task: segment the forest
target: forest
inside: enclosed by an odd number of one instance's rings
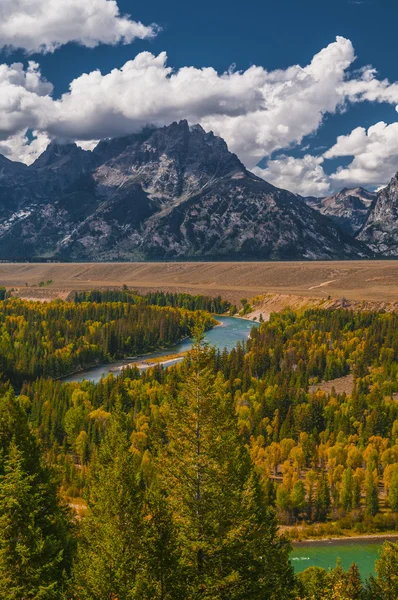
[[[212,319],[209,313],[180,309],[167,306],[161,307],[143,302],[135,304],[117,301],[91,302],[65,302],[57,301],[41,303],[24,301],[14,298],[9,298],[0,302],[0,372],[15,385],[21,385],[24,381],[33,380],[41,376],[57,378],[93,365],[115,359],[145,353],[155,349],[170,346],[189,335],[197,318],[204,320],[206,329],[212,325]]]
[[[253,330],[249,341],[228,353],[206,345],[202,332],[214,323],[210,311],[230,308],[219,299],[181,298],[160,293],[142,297],[125,289],[114,297],[95,292],[68,302],[33,303],[6,297],[0,304],[2,382],[0,392],[0,595],[8,600],[60,598],[100,600],[145,599],[371,600],[398,599],[398,544],[385,543],[374,576],[363,582],[355,565],[345,572],[338,563],[330,572],[314,566],[295,576],[289,558],[290,538],[348,532],[396,532],[398,513],[398,314],[314,309],[276,314]],[[98,382],[64,383],[56,378],[77,366],[169,345],[192,332],[194,344],[184,361],[168,370],[158,365],[143,372],[131,366]],[[353,377],[352,393],[325,392],[317,386],[349,374]],[[78,353],[93,346],[92,353],[82,360]]]
[[[124,302],[136,304],[145,304],[161,306],[170,306],[176,308],[184,308],[192,311],[201,310],[216,314],[221,314],[225,313],[231,309],[231,304],[220,297],[212,297],[200,295],[193,296],[186,293],[175,293],[159,291],[149,292],[144,295],[133,290],[129,290],[128,286],[123,286],[122,290],[96,290],[85,292],[76,292],[74,298],[75,302],[94,302],[98,303],[107,302]]]

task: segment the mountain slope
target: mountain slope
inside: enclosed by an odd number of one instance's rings
[[[361,229],[367,218],[372,203],[377,197],[376,193],[370,192],[361,187],[355,188],[345,188],[339,192],[331,196],[323,198],[303,198],[307,205],[317,210],[322,214],[330,218],[342,229],[350,235],[354,235]]]
[[[358,236],[359,240],[363,241],[367,244],[375,251],[386,256],[398,256],[398,172],[393,178],[388,186],[380,191],[375,202],[363,227]]]
[[[43,258],[73,260],[114,260],[195,258],[276,259],[299,258],[356,258],[370,256],[367,247],[346,234],[329,219],[307,206],[294,194],[274,187],[248,171],[234,154],[230,153],[224,141],[198,126],[189,127],[185,120],[160,129],[148,128],[138,134],[101,142],[93,152],[85,152],[73,144],[64,145],[52,143],[31,167],[15,166],[21,170],[18,185],[24,192],[22,201],[18,200],[11,184],[7,187],[13,212],[0,199],[0,259],[18,259]]]

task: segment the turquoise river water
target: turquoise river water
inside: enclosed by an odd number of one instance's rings
[[[317,566],[327,569],[335,567],[337,559],[340,559],[344,569],[348,569],[353,562],[357,564],[363,579],[374,573],[375,562],[379,557],[379,552],[383,543],[387,539],[396,542],[397,539],[385,537],[387,538],[373,538],[331,540],[295,543],[291,556],[292,563],[296,572],[299,572],[311,566]]]
[[[249,338],[251,329],[256,325],[258,328],[258,323],[243,319],[231,317],[215,316],[220,325],[208,331],[205,336],[207,341],[221,350],[225,348],[230,351],[238,342],[246,341]],[[117,375],[121,368],[131,361],[121,360],[107,364],[103,364],[63,378],[63,382],[79,382],[85,380],[97,382],[103,377],[112,372]],[[186,352],[191,348],[191,340],[187,338],[174,346],[140,357],[137,362],[141,364],[148,359]],[[167,363],[168,367],[182,359],[177,359]]]

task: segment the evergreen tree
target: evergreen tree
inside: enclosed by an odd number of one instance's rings
[[[315,502],[316,510],[316,516],[320,521],[324,521],[330,508],[331,502],[330,493],[330,489],[326,473],[322,472],[322,473],[318,481],[318,486],[317,486]]]
[[[28,428],[26,416],[11,392],[0,398],[0,586],[0,596],[6,600],[24,600],[33,599],[42,600],[59,599],[65,592],[73,547],[71,540],[71,530],[66,511],[59,503],[55,486],[46,467],[42,463],[37,445]]]
[[[288,558],[289,547],[285,540],[278,536],[275,515],[265,505],[263,493],[246,448],[239,436],[231,397],[224,392],[224,382],[220,376],[215,377],[211,369],[212,350],[203,343],[201,334],[197,332],[196,340],[189,354],[183,383],[177,395],[170,398],[165,427],[166,444],[160,450],[159,467],[175,522],[181,553],[181,563],[185,571],[189,598],[238,600],[260,598],[266,600],[291,598],[293,591],[293,574]]]
[[[394,512],[398,512],[398,469],[395,469],[391,478],[388,497],[391,508]]]
[[[345,584],[344,586],[346,595],[348,600],[361,600],[364,596],[364,590],[359,570],[357,564],[353,563],[348,570],[345,579]]]
[[[379,509],[378,492],[378,487],[376,484],[374,476],[371,470],[368,470],[366,476],[365,484],[366,500],[366,511],[368,515],[372,516],[376,515]]]
[[[352,509],[353,505],[353,477],[352,470],[349,466],[344,472],[343,476],[342,485],[340,496],[340,501],[343,508],[347,513]]]
[[[130,452],[126,431],[120,411],[116,410],[110,420],[105,437],[91,466],[90,471],[88,491],[88,512],[82,524],[77,557],[74,569],[75,590],[79,600],[129,600],[137,597],[136,592],[141,586],[140,577],[145,576],[141,545],[143,537],[143,493],[139,485],[133,456]]]
[[[385,542],[380,555],[380,559],[376,561],[376,577],[371,576],[368,582],[366,590],[366,600],[396,600],[398,597],[398,545],[390,542]]]
[[[354,509],[358,509],[360,507],[361,499],[361,486],[360,481],[358,477],[354,476],[353,480],[352,501]]]
[[[143,554],[147,563],[145,577],[141,578],[140,587],[137,596],[140,600],[145,598],[149,600],[182,600],[186,598],[184,582],[184,571],[181,567],[180,560],[180,552],[171,513],[164,493],[155,482],[147,494],[145,505],[144,527],[142,544],[143,548]]]

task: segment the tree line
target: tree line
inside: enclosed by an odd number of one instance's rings
[[[33,380],[41,376],[57,378],[99,363],[144,353],[172,345],[189,335],[194,322],[199,318],[204,321],[207,328],[213,324],[210,314],[198,311],[190,311],[183,308],[161,307],[144,303],[132,304],[126,302],[80,303],[55,301],[42,303],[10,298],[0,302],[0,372],[17,387],[27,380]]]
[[[214,314],[223,314],[230,310],[231,306],[229,302],[220,298],[222,296],[212,297],[201,295],[192,295],[185,293],[176,293],[159,291],[149,292],[145,294],[140,294],[136,291],[130,290],[127,286],[123,286],[122,290],[97,290],[76,292],[74,299],[75,303],[88,302],[94,302],[98,303],[107,302],[120,302],[136,304],[142,303],[164,307],[169,306],[176,308],[182,308],[192,311],[205,311]]]

